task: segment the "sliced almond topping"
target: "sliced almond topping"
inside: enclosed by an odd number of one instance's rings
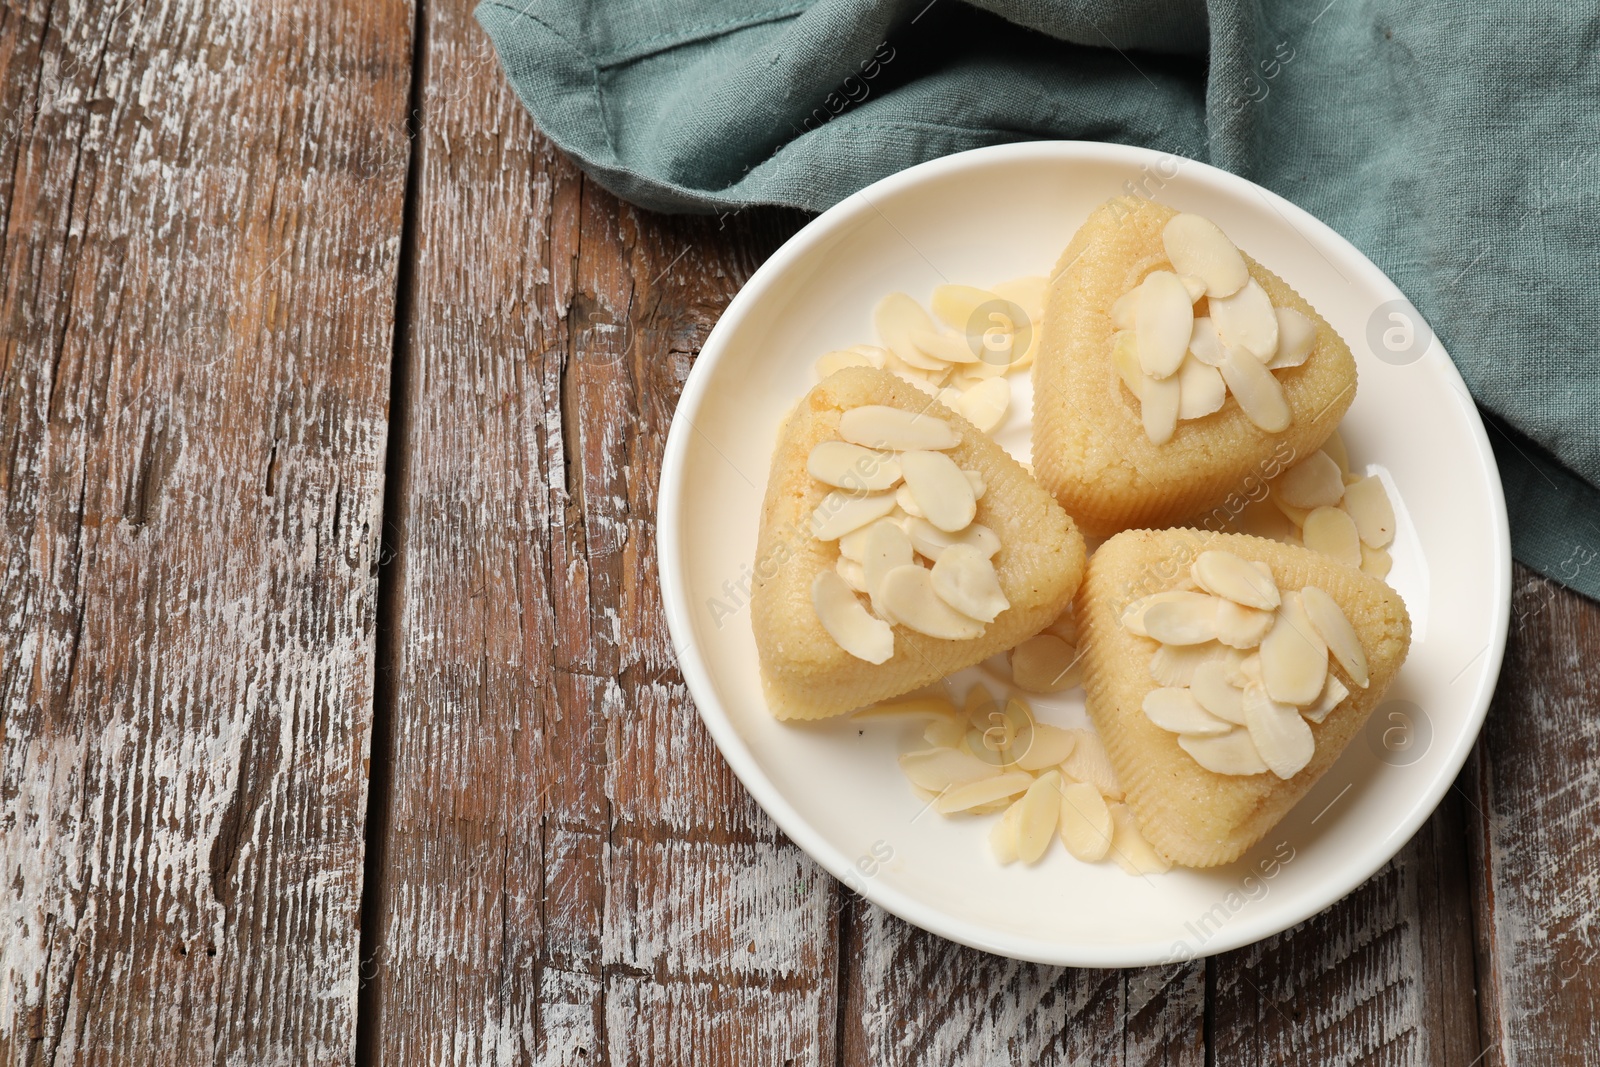
[[[1109,799],[1121,799],[1124,793],[1102,743],[1097,735],[1091,731],[1082,729],[1069,729],[1075,740],[1071,753],[1060,765],[1063,772],[1074,780],[1093,784],[1097,790]]]
[[[846,441],[871,448],[901,450],[948,449],[960,444],[960,437],[948,422],[925,412],[914,412],[884,405],[864,405],[844,411],[840,417],[840,435]]]
[[[1247,728],[1258,753],[1265,764],[1280,779],[1290,779],[1308,764],[1314,754],[1315,742],[1312,733],[1295,705],[1272,700],[1263,687],[1251,686],[1244,691],[1243,704]]]
[[[835,490],[827,494],[814,511],[811,520],[812,535],[821,541],[831,541],[888,515],[895,505],[895,494],[890,492],[862,495]]]
[[[1141,398],[1145,376],[1138,360],[1136,335],[1130,330],[1125,330],[1113,335],[1111,357],[1113,366],[1125,386],[1137,399]]]
[[[919,371],[907,369],[902,364],[893,370],[897,377],[931,397],[938,397],[940,390],[939,383]]]
[[[1055,835],[1061,807],[1059,793],[1062,783],[1060,774],[1052,770],[1041,775],[1028,787],[1021,802],[1021,813],[1018,826],[1018,857],[1022,862],[1030,864],[1041,858]]]
[[[1211,736],[1178,736],[1178,745],[1205,769],[1221,775],[1248,776],[1267,772],[1268,768],[1258,752],[1248,730],[1243,728],[1236,728],[1226,734]]]
[[[1315,704],[1303,709],[1304,718],[1313,723],[1321,723],[1349,694],[1348,688],[1333,674],[1329,673],[1322,692]]]
[[[1274,616],[1271,611],[1245,607],[1229,600],[1220,600],[1217,612],[1217,641],[1236,649],[1252,649],[1258,646],[1273,624]]]
[[[1163,229],[1163,244],[1169,260],[1177,272],[1196,276],[1204,282],[1206,295],[1213,298],[1226,298],[1239,291],[1249,280],[1248,269],[1237,248],[1218,226],[1205,217],[1189,213],[1180,213],[1169,220]]]
[[[1309,586],[1301,591],[1302,603],[1306,614],[1336,660],[1349,676],[1363,689],[1369,685],[1369,666],[1367,656],[1358,636],[1341,607],[1330,595],[1320,588]]]
[[[1142,380],[1140,392],[1142,422],[1147,438],[1154,444],[1164,444],[1171,438],[1175,430],[1182,401],[1181,385],[1178,377],[1175,375],[1161,380],[1147,376]]]
[[[874,310],[874,325],[881,341],[899,360],[912,367],[923,370],[944,371],[946,363],[920,351],[911,338],[914,334],[935,332],[934,323],[918,302],[903,292],[895,292],[883,297]]]
[[[1376,477],[1362,477],[1345,487],[1344,506],[1354,521],[1362,543],[1376,549],[1384,548],[1392,542],[1396,527],[1395,517],[1391,503],[1382,481]]]
[[[1186,354],[1193,324],[1193,308],[1187,290],[1176,275],[1168,271],[1155,271],[1146,277],[1138,291],[1140,295],[1135,307],[1135,325],[1140,363],[1145,373],[1154,378],[1166,378],[1177,370]]]
[[[1008,280],[994,285],[990,288],[994,295],[1017,304],[1037,323],[1042,320],[1049,282],[1047,277],[1040,275],[1031,275]]]
[[[1081,676],[1078,651],[1073,645],[1056,636],[1041,634],[1024,641],[1012,650],[1010,657],[1014,684],[1026,691],[1038,693],[1052,693],[1064,691],[1080,684]]]
[[[912,450],[901,453],[900,462],[906,487],[925,518],[936,527],[947,532],[957,532],[967,527],[975,517],[976,501],[970,484],[961,470],[947,454],[935,451]]]
[[[971,545],[952,545],[944,551],[930,571],[933,590],[946,603],[962,614],[986,623],[991,622],[1010,605],[998,581],[998,577],[989,557]],[[910,561],[911,546],[908,539],[906,543],[907,562]]]
[[[1285,501],[1280,493],[1275,490],[1270,494],[1270,499],[1275,507],[1295,526],[1294,536],[1298,538],[1299,529],[1303,527],[1305,521],[1309,514],[1309,510],[1296,507]]]
[[[1204,605],[1212,602],[1212,598],[1204,594],[1182,590],[1169,590],[1146,596],[1131,602],[1124,608],[1121,618],[1122,625],[1131,632],[1141,636],[1155,636],[1148,630],[1147,613],[1157,605],[1189,603]],[[1182,642],[1186,644],[1195,642]]]
[[[925,520],[925,515],[907,485],[901,483],[895,491],[895,502],[898,509],[904,512],[909,519]]]
[[[840,370],[851,367],[882,367],[882,362],[874,363],[870,357],[860,352],[847,349],[827,352],[816,361],[815,370],[818,378],[826,378]]]
[[[1297,508],[1308,510],[1318,507],[1338,505],[1346,490],[1338,463],[1325,452],[1320,450],[1287,471],[1274,484],[1274,488],[1285,502]]]
[[[1276,353],[1267,365],[1271,371],[1301,366],[1306,360],[1316,342],[1316,328],[1314,323],[1300,312],[1290,308],[1274,308],[1278,324],[1278,344]]]
[[[1136,328],[1136,312],[1139,301],[1139,287],[1136,287],[1115,300],[1109,310],[1109,317],[1113,326],[1118,330],[1127,331],[1131,334]]]
[[[1019,768],[1035,772],[1057,766],[1070,757],[1076,742],[1075,735],[1064,729],[1044,723],[1034,723],[1030,742],[1025,751],[1019,754],[1016,762]]]
[[[1381,580],[1386,578],[1392,567],[1392,557],[1387,550],[1381,548],[1375,549],[1363,544],[1361,569],[1366,573]]]
[[[977,363],[981,357],[980,350],[975,350],[966,334],[956,334],[932,330],[913,330],[908,334],[910,342],[921,354],[933,357],[945,363],[956,364]]]
[[[1064,786],[1061,791],[1058,833],[1069,853],[1081,861],[1093,863],[1103,859],[1110,850],[1113,834],[1113,826],[1110,811],[1103,796],[1093,784],[1086,782],[1073,782]]]
[[[1221,342],[1226,348],[1243,348],[1264,364],[1275,357],[1279,341],[1279,323],[1269,297],[1254,279],[1249,279],[1238,292],[1226,298],[1209,299],[1209,314]]]
[[[899,759],[901,770],[908,780],[918,787],[937,793],[952,787],[996,776],[1001,772],[998,767],[979,759],[968,752],[954,748],[937,747],[903,754]]]
[[[1312,509],[1302,529],[1303,546],[1352,567],[1359,567],[1361,563],[1361,543],[1355,522],[1346,511],[1338,507],[1325,506]]]
[[[1263,680],[1259,652],[1241,656],[1237,661],[1226,664],[1229,670],[1229,679],[1232,684],[1241,688],[1252,683],[1261,684]]]
[[[1017,860],[1018,831],[1022,810],[1022,801],[1019,800],[1009,805],[1001,819],[995,823],[990,832],[990,848],[997,861],[1002,865],[1009,865]]]
[[[1224,360],[1225,351],[1218,338],[1212,320],[1207,316],[1195,317],[1189,344],[1189,354],[1203,364],[1218,368]]]
[[[1192,303],[1197,301],[1206,295],[1206,284],[1204,280],[1195,275],[1180,274],[1178,276],[1180,281],[1184,286]]]
[[[1162,729],[1175,733],[1208,736],[1229,732],[1232,728],[1230,723],[1214,716],[1202,707],[1191,690],[1187,688],[1167,687],[1153,690],[1145,695],[1142,705],[1143,711],[1150,721]]]
[[[890,515],[842,536],[837,540],[841,555],[845,558],[860,562],[864,559],[866,543],[874,526],[880,523],[899,525],[892,512]]]
[[[1218,598],[1199,593],[1183,593],[1181,597],[1153,605],[1145,612],[1143,623],[1152,638],[1169,645],[1191,645],[1216,640],[1218,636],[1218,608],[1222,601]]]
[[[1201,665],[1209,662],[1228,663],[1228,650],[1213,642],[1196,645],[1184,646],[1160,645],[1152,655],[1150,662],[1150,674],[1155,681],[1164,686],[1184,686],[1192,683]]]
[[[1242,690],[1230,682],[1228,668],[1221,662],[1211,661],[1198,666],[1194,673],[1191,690],[1195,699],[1205,710],[1219,719],[1235,725],[1244,725],[1242,702]]]
[[[878,590],[877,603],[892,616],[893,620],[919,633],[946,640],[968,640],[982,636],[985,624],[953,609],[935,593],[929,570],[915,563],[894,568],[886,574]]]
[[[1113,825],[1113,837],[1110,853],[1123,870],[1134,876],[1156,873],[1163,873],[1170,869],[1171,863],[1155,851],[1139,829],[1132,811],[1127,805],[1119,803],[1110,806]]]
[[[1328,652],[1326,643],[1307,613],[1300,594],[1292,592],[1284,595],[1272,628],[1261,643],[1259,651],[1262,679],[1266,692],[1277,702],[1298,706],[1314,703],[1321,691],[1326,677]]]
[[[964,333],[973,332],[969,327],[977,310],[984,305],[1000,299],[996,294],[988,290],[966,285],[946,284],[935,287],[931,295],[930,306],[934,315],[952,329]]]
[[[961,745],[966,735],[966,724],[955,718],[941,719],[931,721],[924,730],[925,741],[932,746],[956,748]]]
[[[1220,550],[1209,550],[1199,553],[1191,569],[1191,575],[1201,589],[1247,607],[1265,610],[1275,609],[1281,601],[1280,593],[1269,571],[1265,574],[1252,563],[1233,553]]]
[[[836,562],[835,571],[854,592],[863,593],[868,592],[868,586],[865,571],[860,563],[841,556]]]
[[[851,656],[875,664],[886,662],[894,653],[893,633],[888,624],[870,614],[843,579],[834,570],[822,570],[813,581],[811,591],[813,606],[824,628],[838,645]]]
[[[881,608],[881,590],[888,573],[898,567],[912,564],[915,560],[911,541],[896,523],[881,521],[870,526],[860,565],[864,590],[871,597],[874,609],[881,615],[885,613]]]
[[[987,527],[975,522],[956,534],[943,531],[924,518],[912,517],[907,524],[907,532],[917,552],[936,563],[946,549],[959,544],[972,546],[984,554],[986,558],[991,558],[999,551],[1001,544],[997,535]]]
[[[971,487],[975,500],[981,500],[986,490],[986,485],[982,473],[977,470],[963,470],[962,472]]]
[[[1219,410],[1225,401],[1227,393],[1225,384],[1217,369],[1189,356],[1183,362],[1176,376],[1180,389],[1179,420],[1186,420],[1199,418]]]
[[[812,477],[831,486],[861,491],[866,490],[876,491],[887,490],[899,482],[901,475],[899,463],[891,453],[882,452],[843,441],[824,441],[815,446],[808,456],[807,468]]]
[[[953,410],[970,421],[980,430],[986,433],[992,432],[1003,420],[1010,405],[1011,395],[1009,382],[1000,376],[986,380],[966,390],[953,406]]]
[[[1219,367],[1222,377],[1248,419],[1259,428],[1268,432],[1279,432],[1287,428],[1291,421],[1292,413],[1278,380],[1257,358],[1243,348],[1226,347],[1223,361]]]
[[[996,776],[952,787],[942,794],[934,805],[942,815],[965,811],[1022,793],[1036,780],[1030,773],[1020,771],[1004,772]]]

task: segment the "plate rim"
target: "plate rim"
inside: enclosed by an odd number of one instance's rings
[[[834,877],[866,899],[911,924],[943,938],[996,955],[1045,965],[1105,968],[1148,966],[1174,962],[1167,941],[1062,944],[1038,942],[987,932],[884,883],[852,877],[851,861],[807,821],[764,772],[718,699],[708,667],[694,651],[691,602],[678,567],[682,521],[682,483],[695,412],[704,404],[714,371],[730,350],[723,339],[789,266],[859,211],[876,209],[872,199],[975,167],[1050,159],[1066,165],[1107,162],[1137,166],[1178,160],[1184,171],[1236,193],[1256,194],[1315,246],[1339,245],[1377,286],[1410,303],[1391,278],[1354,245],[1304,208],[1253,182],[1199,160],[1136,146],[1077,140],[1038,140],[981,147],[932,159],[881,178],[826,209],[791,236],[751,274],[720,315],[689,372],[675,408],[663,452],[656,506],[656,560],[664,613],[678,666],[698,715],[724,759],[749,794],[790,840]],[[1512,563],[1508,514],[1503,487],[1483,421],[1456,366],[1436,334],[1439,370],[1462,397],[1477,458],[1488,475],[1494,538],[1493,600],[1496,605],[1484,671],[1459,738],[1437,775],[1403,819],[1392,827],[1375,863],[1358,865],[1311,898],[1316,906],[1266,930],[1231,924],[1186,959],[1199,959],[1261,941],[1329,909],[1390,862],[1432,815],[1459,774],[1480,735],[1497,686],[1509,633]]]

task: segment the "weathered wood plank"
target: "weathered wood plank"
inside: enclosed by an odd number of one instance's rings
[[[395,273],[407,154],[402,123],[411,62],[409,12],[402,2],[227,4],[182,0],[137,4],[33,1],[0,8],[0,516],[0,642],[0,1062],[349,1062],[355,1033],[357,941],[384,437]]]
[[[1459,794],[1452,792],[1426,825],[1395,859],[1345,899],[1287,932],[1212,960],[1211,1051],[1216,1062],[1304,1062],[1330,1065],[1367,1063],[1469,1066],[1479,1057],[1465,850]]]
[[[1508,1066],[1591,1061],[1600,1047],[1600,715],[1600,678],[1592,668],[1600,647],[1600,607],[1519,566],[1515,571],[1511,642],[1486,730],[1467,775],[1467,822],[1471,846],[1479,983],[1486,1062]],[[1578,544],[1573,566],[1593,565],[1594,548]]]
[[[968,949],[919,930],[858,899],[852,902],[847,944],[850,981],[845,1009],[841,1062],[855,1067],[962,1064],[1113,1065],[1123,1067],[1164,1064],[1196,1067],[1204,1063],[1205,978],[1202,960],[1138,970],[1079,970],[1022,963]]]
[[[462,0],[427,5],[415,196],[415,250],[401,369],[408,429],[398,474],[398,538],[388,630],[397,644],[391,704],[378,712],[392,727],[389,786],[364,1025],[374,1062],[696,1063],[831,1062],[836,1011],[834,886],[758,813],[711,746],[678,679],[659,606],[652,535],[661,446],[693,354],[739,284],[795,225],[794,216],[753,215],[719,232],[717,220],[666,220],[629,209],[591,184],[534,132]]]

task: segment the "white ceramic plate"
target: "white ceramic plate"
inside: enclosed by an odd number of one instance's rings
[[[1391,281],[1356,249],[1306,212],[1256,185],[1203,164],[1125,146],[1045,141],[988,148],[931,161],[878,182],[817,217],[759,269],[721,317],[690,374],[667,442],[659,503],[659,562],[666,612],[684,676],[706,725],[735,773],[786,834],[827,869],[875,903],[934,933],[995,953],[1054,965],[1137,966],[1224,951],[1281,931],[1330,905],[1383,866],[1424,822],[1455,778],[1481,727],[1501,661],[1509,618],[1510,552],[1504,500],[1484,429],[1454,365]],[[987,850],[991,818],[947,819],[927,810],[898,772],[896,755],[920,744],[920,727],[838,721],[782,725],[765,708],[746,600],[768,467],[780,421],[814,382],[813,361],[827,350],[875,340],[869,313],[882,294],[901,289],[924,301],[942,281],[988,285],[1018,275],[1047,273],[1093,206],[1128,190],[1207,216],[1317,307],[1351,344],[1359,365],[1360,391],[1342,427],[1354,466],[1384,473],[1400,518],[1390,581],[1408,603],[1414,626],[1411,656],[1367,731],[1255,850],[1227,868],[1132,878],[1112,863],[1077,863],[1057,844],[1039,865],[1000,867]],[[1081,691],[1033,702],[1042,719],[1068,725],[1083,721]],[[1026,458],[1026,379],[1000,443]]]

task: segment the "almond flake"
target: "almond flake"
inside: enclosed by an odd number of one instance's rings
[[[972,523],[976,510],[976,501],[970,484],[961,470],[947,454],[935,451],[914,450],[901,453],[900,463],[906,488],[925,518],[936,527],[946,532],[958,532]]]
[[[1035,772],[1059,765],[1069,758],[1076,743],[1075,735],[1064,729],[1044,723],[1034,723],[1030,740],[1025,750],[1019,754],[1016,761],[1019,768]]]
[[[1167,687],[1152,690],[1143,698],[1142,707],[1147,718],[1157,726],[1170,732],[1200,736],[1209,736],[1225,733],[1232,729],[1229,723],[1211,714],[1202,707],[1191,690],[1187,688]]]
[[[1323,690],[1314,704],[1301,710],[1304,716],[1311,723],[1321,723],[1349,694],[1348,688],[1334,675],[1330,672],[1325,683]]]
[[[920,354],[933,357],[945,363],[964,364],[980,362],[981,356],[981,345],[975,349],[967,335],[930,330],[912,330],[907,337]]]
[[[1361,543],[1355,522],[1346,511],[1338,507],[1323,506],[1313,509],[1308,515],[1302,530],[1302,538],[1305,547],[1351,567],[1359,567],[1361,563]]]
[[[1382,481],[1376,477],[1361,477],[1345,487],[1344,506],[1354,521],[1362,542],[1371,548],[1383,549],[1393,541],[1396,527],[1394,511]]]
[[[1178,368],[1186,354],[1193,324],[1193,307],[1186,288],[1176,275],[1168,271],[1154,271],[1143,280],[1135,308],[1135,328],[1137,336],[1139,360],[1146,375],[1159,379],[1172,375]]]
[[[892,631],[888,624],[870,614],[844,580],[834,570],[822,570],[813,580],[811,594],[813,606],[824,628],[838,645],[851,656],[875,664],[885,663],[893,655],[894,643]]]
[[[944,450],[960,444],[960,437],[948,422],[925,412],[914,412],[883,405],[863,405],[842,412],[839,423],[840,435],[846,441],[871,448],[900,450],[923,449]]]
[[[1211,736],[1179,736],[1177,744],[1205,769],[1223,775],[1246,776],[1264,773],[1269,769],[1257,751],[1248,729],[1236,728],[1226,734]]]
[[[1218,370],[1201,362],[1190,355],[1182,363],[1176,376],[1180,387],[1179,421],[1199,418],[1219,410],[1225,401],[1227,393],[1225,384]]]
[[[1325,452],[1320,450],[1287,471],[1274,484],[1274,488],[1285,502],[1295,507],[1308,511],[1317,507],[1338,505],[1346,491],[1341,471],[1336,461]]]
[[[1078,651],[1073,645],[1055,636],[1040,634],[1022,642],[1009,654],[1014,684],[1026,691],[1038,693],[1052,693],[1064,691],[1081,683]]]
[[[1171,869],[1171,863],[1155,851],[1139,829],[1132,811],[1126,804],[1110,805],[1113,827],[1113,838],[1110,851],[1117,863],[1128,873],[1136,876],[1155,873],[1163,873]]]
[[[958,710],[946,698],[935,696],[909,696],[856,710],[850,717],[858,721],[899,720],[908,718],[919,719],[955,719]]]
[[[1291,421],[1292,414],[1280,384],[1274,375],[1252,354],[1243,348],[1230,346],[1225,349],[1224,359],[1219,368],[1225,382],[1239,404],[1241,410],[1254,425],[1267,432],[1279,432],[1287,428]]]
[[[983,761],[965,751],[955,748],[937,747],[906,753],[899,757],[899,764],[905,777],[917,787],[938,793],[949,788],[996,776],[1000,773],[999,768]]]
[[[1140,393],[1142,422],[1147,438],[1154,444],[1164,444],[1171,438],[1175,430],[1182,401],[1181,383],[1176,375],[1162,379],[1153,378],[1146,375],[1141,384]]]
[[[1146,596],[1131,602],[1124,609],[1121,616],[1121,624],[1132,633],[1147,637],[1153,636],[1147,628],[1146,614],[1157,605],[1193,602],[1198,605],[1209,604],[1213,599],[1204,594],[1182,590],[1169,590]]]
[[[968,388],[954,404],[952,409],[986,433],[991,433],[1003,420],[1009,407],[1011,398],[1010,384],[1004,377],[994,377]]]
[[[1274,617],[1271,611],[1245,607],[1230,600],[1219,600],[1217,612],[1217,641],[1236,649],[1251,649],[1258,646],[1272,626]]]
[[[1303,314],[1291,308],[1274,308],[1278,324],[1278,343],[1276,353],[1267,365],[1270,370],[1286,369],[1301,366],[1307,359],[1315,344],[1316,338],[1316,325]]]
[[[873,608],[880,615],[884,615],[881,605],[881,589],[888,573],[894,569],[914,562],[913,548],[907,535],[894,523],[881,521],[870,526],[860,565],[864,590],[872,600]]]
[[[1099,736],[1089,730],[1075,728],[1067,730],[1075,738],[1071,753],[1060,765],[1064,774],[1074,780],[1093,784],[1098,791],[1109,799],[1121,799],[1124,793]]]
[[[1279,323],[1270,299],[1263,288],[1252,277],[1234,294],[1226,298],[1212,298],[1208,301],[1210,318],[1224,347],[1245,349],[1263,364],[1274,358],[1279,344]]]
[[[1326,677],[1328,650],[1326,643],[1306,611],[1300,594],[1291,592],[1284,596],[1272,628],[1261,643],[1259,651],[1263,686],[1274,701],[1295,706],[1312,704],[1321,692]]]
[[[1136,335],[1130,330],[1126,330],[1113,335],[1111,358],[1113,366],[1123,383],[1137,400],[1141,397],[1145,376],[1138,360]]]
[[[1271,700],[1264,688],[1252,686],[1245,690],[1243,701],[1244,712],[1250,737],[1264,764],[1280,779],[1289,780],[1309,763],[1315,751],[1314,737],[1296,705]]]
[[[919,633],[944,640],[971,640],[984,634],[984,624],[953,609],[935,593],[929,570],[913,563],[892,569],[885,576],[878,590],[877,603],[892,616],[893,620]]]
[[[1217,335],[1211,319],[1206,316],[1195,317],[1189,345],[1189,354],[1203,364],[1218,368],[1224,360],[1225,351]]]
[[[1018,857],[1022,862],[1030,864],[1041,858],[1055,834],[1060,813],[1059,791],[1061,787],[1061,775],[1055,771],[1048,771],[1033,781],[1022,798],[1018,829]]]
[[[953,718],[948,719],[935,719],[926,726],[924,733],[924,740],[931,746],[955,748],[961,745],[966,735],[965,723]]]
[[[1201,665],[1212,662],[1227,663],[1229,651],[1215,642],[1187,646],[1160,645],[1152,655],[1150,662],[1150,675],[1160,685],[1173,686],[1191,685]]]
[[[952,545],[942,553],[930,572],[933,590],[947,604],[962,614],[986,623],[991,622],[1010,605],[999,583],[995,569],[988,556],[971,545]],[[911,543],[905,540],[906,562],[910,563]]]
[[[820,378],[826,378],[840,370],[851,367],[882,367],[882,362],[874,363],[870,357],[857,351],[847,349],[830,351],[819,357],[815,365],[816,374]]]
[[[1235,725],[1244,725],[1242,702],[1242,691],[1230,681],[1228,668],[1221,662],[1212,661],[1200,665],[1194,672],[1191,690],[1195,699],[1203,709],[1219,719]]]
[[[963,469],[963,473],[972,489],[975,500],[981,500],[986,490],[986,485],[982,473],[978,471]]]
[[[827,494],[811,515],[811,529],[813,536],[822,541],[833,541],[889,514],[895,505],[895,494],[889,492],[864,495],[835,491]]]
[[[864,569],[860,563],[841,556],[836,562],[835,567],[836,572],[854,592],[863,593],[868,592],[867,578]]]
[[[883,297],[874,310],[874,325],[881,341],[899,360],[911,367],[923,370],[942,371],[946,369],[946,363],[923,353],[911,340],[914,334],[935,332],[934,323],[918,302],[903,292],[895,292]]]
[[[992,827],[989,838],[991,851],[1001,865],[1009,865],[1017,860],[1018,834],[1023,802],[1019,800],[1009,805],[1001,819]]]
[[[1226,298],[1239,291],[1249,280],[1248,269],[1238,249],[1216,224],[1201,215],[1182,213],[1171,218],[1163,228],[1163,244],[1169,260],[1178,273],[1197,276],[1204,283],[1206,295],[1213,298]]]
[[[1139,288],[1137,286],[1114,301],[1109,310],[1109,317],[1112,324],[1116,329],[1132,333],[1136,327],[1136,312],[1139,300]]]
[[[1165,644],[1176,645],[1193,645],[1215,640],[1218,636],[1218,605],[1223,602],[1218,598],[1200,593],[1183,593],[1178,597],[1153,605],[1144,613],[1143,622],[1149,636]]]
[[[1180,274],[1178,276],[1180,281],[1184,286],[1190,298],[1191,304],[1206,296],[1206,283],[1196,275]]]
[[[1252,563],[1233,553],[1219,550],[1208,550],[1200,553],[1191,568],[1191,575],[1199,586],[1206,591],[1246,607],[1267,610],[1275,609],[1281,601],[1280,593],[1269,571],[1265,575]]]
[[[1305,613],[1335,659],[1358,686],[1366,688],[1370,681],[1368,658],[1358,636],[1341,607],[1330,595],[1320,588],[1309,586],[1300,592]]]
[[[1348,484],[1350,472],[1350,466],[1347,448],[1343,439],[1337,430],[1334,430],[1322,444],[1322,450],[1334,460]]]
[[[901,483],[895,491],[895,501],[897,508],[909,518],[925,521],[926,517],[907,485]]]
[[[1392,567],[1392,557],[1387,550],[1381,548],[1375,549],[1363,544],[1361,569],[1365,573],[1381,580],[1386,578]]]
[[[973,318],[981,306],[1001,299],[996,294],[988,290],[966,285],[944,284],[934,288],[930,300],[930,306],[934,315],[952,329],[965,334],[982,333],[983,329],[973,329]]]
[[[935,805],[940,814],[951,814],[968,810],[1022,793],[1034,783],[1034,777],[1027,772],[1013,771],[1003,773],[996,776],[951,787],[940,796]]]
[[[892,453],[883,452],[842,441],[824,441],[815,446],[808,456],[807,469],[813,478],[831,486],[859,491],[880,491],[890,489],[901,480],[900,464]]]
[[[936,564],[945,550],[955,545],[969,545],[979,550],[988,558],[992,558],[1002,546],[998,537],[989,527],[974,523],[957,533],[951,533],[941,530],[923,517],[911,517],[907,523],[907,532],[917,552]]]
[[[1111,847],[1113,828],[1110,810],[1098,789],[1089,782],[1074,782],[1064,786],[1061,791],[1058,833],[1069,853],[1082,862],[1097,862],[1105,857]]]

